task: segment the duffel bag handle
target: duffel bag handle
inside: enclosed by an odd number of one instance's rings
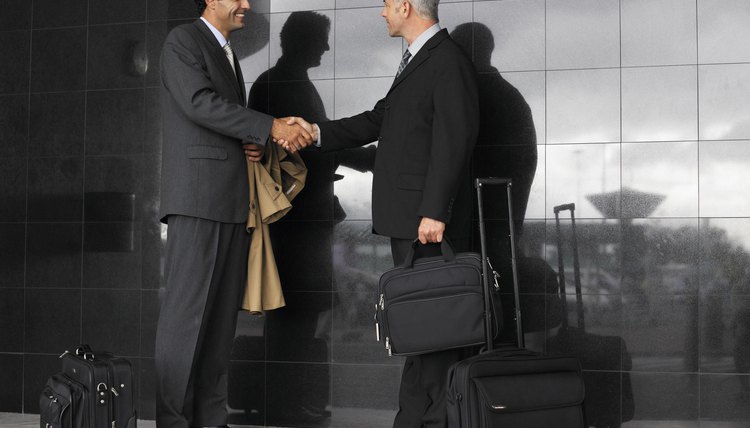
[[[440,244],[441,250],[442,255],[445,261],[451,261],[455,259],[455,254],[451,245],[447,237],[444,235]],[[417,237],[413,242],[410,249],[406,256],[405,261],[403,265],[405,267],[413,267],[415,259],[416,249],[418,245],[422,245]]]

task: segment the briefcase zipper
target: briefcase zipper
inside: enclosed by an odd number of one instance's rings
[[[392,355],[392,351],[389,337],[386,337],[385,342],[385,346],[388,352],[388,356],[391,357]]]
[[[376,337],[376,341],[380,342],[380,328],[378,318],[378,313],[379,307],[381,311],[382,311],[384,307],[384,299],[383,294],[380,294],[380,298],[379,303],[375,303],[375,310],[374,317],[375,323]]]

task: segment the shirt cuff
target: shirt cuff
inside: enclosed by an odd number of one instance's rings
[[[322,145],[322,136],[321,131],[318,125],[317,124],[313,124],[313,125],[316,129],[317,135],[318,136],[317,141],[313,144],[317,147],[320,148]]]

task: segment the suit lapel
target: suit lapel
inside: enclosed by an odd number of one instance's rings
[[[447,36],[447,30],[442,29],[425,43],[425,44],[406,66],[399,76],[396,77],[389,91],[389,93],[402,82],[415,70],[430,57],[430,50],[440,44]]]
[[[223,49],[219,44],[212,32],[202,20],[198,19],[194,23],[210,47],[209,51],[215,60],[220,66],[223,71],[225,78],[234,83],[233,86],[238,97],[240,97],[241,103],[245,103],[244,90],[240,85],[237,77],[241,75],[241,72],[235,55],[235,62],[238,72],[236,76]]]
[[[235,78],[238,83],[240,90],[240,94],[244,104],[247,104],[247,98],[244,81],[244,76],[243,76],[240,63],[235,53],[234,59],[236,74]]]

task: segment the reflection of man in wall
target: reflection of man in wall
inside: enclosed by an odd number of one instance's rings
[[[318,281],[313,278],[320,278],[330,271],[309,258],[289,263],[282,263],[287,256],[296,254],[295,247],[306,248],[315,247],[316,260],[330,265],[334,217],[342,214],[333,194],[335,155],[314,150],[300,151],[308,171],[305,188],[295,199],[293,209],[280,221],[272,225],[271,232],[276,254],[280,261],[279,272],[283,285],[296,291],[330,291],[331,280]],[[282,55],[274,66],[260,75],[251,88],[248,103],[248,107],[273,115],[295,115],[313,118],[317,121],[327,120],[325,108],[320,95],[308,76],[308,70],[320,65],[322,56],[330,49],[328,42],[331,23],[327,16],[310,11],[292,13],[281,28],[280,37]],[[311,299],[299,306],[295,298],[288,299],[286,308],[267,313],[266,318],[269,334],[281,338],[288,343],[283,359],[321,363],[330,363],[328,335],[323,332],[331,327],[318,325],[331,308],[329,299],[325,302]],[[327,409],[330,385],[330,373],[326,364],[301,364],[295,378],[297,392],[286,399],[281,423],[310,426],[318,424],[331,414]],[[329,288],[324,290],[322,282],[327,282]]]
[[[518,255],[517,263],[524,329],[526,333],[541,331],[560,322],[559,300],[551,300],[558,310],[553,307],[549,319],[545,320],[545,305],[541,293],[558,293],[558,284],[553,270],[544,260],[534,255],[526,257],[521,254],[519,245],[529,197],[537,165],[537,144],[535,128],[530,107],[518,90],[502,77],[498,70],[491,64],[492,53],[495,47],[493,33],[482,23],[465,23],[456,27],[450,36],[469,54],[473,53],[473,59],[478,72],[480,115],[480,127],[473,163],[473,177],[500,177],[513,179],[512,199],[514,223]],[[504,190],[486,189],[502,197],[486,201],[484,214],[493,219],[507,214],[507,206]],[[514,325],[512,298],[502,298],[504,325]],[[507,239],[507,229],[504,225],[497,229],[489,229],[487,242],[502,242]],[[496,263],[508,257],[492,257],[503,278],[511,278],[510,263]],[[493,245],[493,251],[499,251],[508,245]],[[505,328],[505,332],[514,332],[513,328]],[[500,340],[512,340],[509,336]]]
[[[373,176],[373,232],[390,237],[394,264],[401,264],[416,237],[426,245],[419,248],[426,255],[440,254],[438,244],[447,234],[459,252],[467,247],[470,230],[470,193],[468,170],[470,157],[476,140],[479,120],[478,101],[475,70],[461,50],[438,25],[438,0],[385,0],[381,15],[386,21],[390,37],[402,36],[409,46],[402,59],[396,79],[387,94],[371,110],[352,117],[330,122],[319,123],[319,143],[323,152],[362,146],[379,140]],[[466,355],[468,350],[452,350],[406,358],[399,394],[399,410],[394,423],[395,428],[443,427],[447,425],[445,403],[446,372],[449,366]]]
[[[493,35],[489,28],[480,23],[459,24],[450,36],[469,54],[473,53],[473,60],[478,73],[479,100],[480,106],[480,127],[474,159],[474,177],[492,176],[513,179],[513,213],[516,237],[520,237],[537,164],[537,138],[530,107],[518,90],[502,77],[498,70],[491,63],[492,53],[495,47]]]
[[[176,27],[166,38],[161,57],[163,136],[160,219],[169,224],[165,261],[165,279],[156,336],[155,361],[157,380],[157,426],[175,428],[202,426],[224,426],[227,422],[227,376],[229,361],[245,279],[250,240],[245,229],[248,213],[249,191],[247,177],[247,164],[242,147],[243,142],[250,158],[257,160],[271,134],[274,139],[290,138],[303,147],[305,131],[292,129],[283,121],[245,107],[245,94],[241,70],[228,42],[230,32],[243,28],[245,14],[251,8],[247,0],[195,0],[203,16],[194,22]]]

